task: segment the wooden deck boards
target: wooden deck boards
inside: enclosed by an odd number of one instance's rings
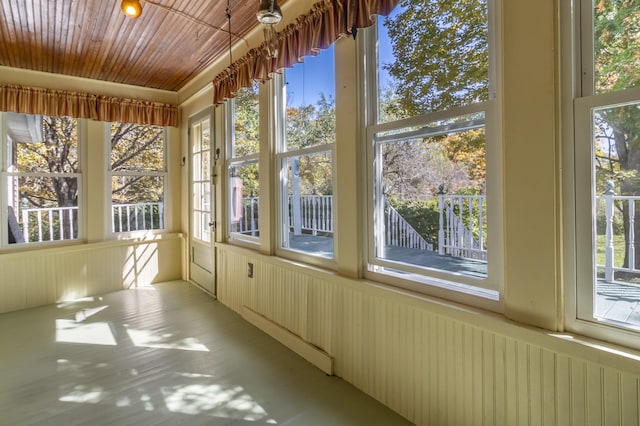
[[[238,315],[189,284],[180,281],[122,291],[84,300],[9,313],[0,315],[0,425],[154,425],[158,424],[219,425],[409,425],[404,419],[340,379],[326,375],[245,321]]]

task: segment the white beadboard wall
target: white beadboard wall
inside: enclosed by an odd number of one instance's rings
[[[181,278],[184,240],[180,234],[171,234],[144,241],[125,240],[83,244],[21,252],[11,252],[0,254],[0,313],[22,309],[144,285]]]
[[[502,317],[410,295],[372,284],[348,279],[232,246],[220,244],[218,250],[218,299],[239,313],[244,305],[268,318],[334,357],[336,374],[419,425],[640,425],[640,356],[605,350],[568,336],[561,337],[506,321]],[[254,279],[246,276],[248,262],[254,263]]]

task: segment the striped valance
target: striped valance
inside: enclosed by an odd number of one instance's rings
[[[77,118],[85,118],[108,122],[120,122],[178,127],[178,108],[174,105],[78,92],[29,87],[17,85],[0,85],[0,111],[55,116],[69,116]]]
[[[226,100],[234,97],[239,89],[251,86],[254,81],[267,81],[273,73],[301,62],[304,56],[314,55],[331,46],[338,38],[354,33],[354,29],[372,26],[374,15],[388,15],[400,0],[324,0],[313,5],[309,13],[298,17],[296,21],[278,33],[278,47],[279,55],[275,58],[268,58],[262,53],[266,46],[266,42],[259,47],[251,50],[214,79],[214,104],[221,104]]]

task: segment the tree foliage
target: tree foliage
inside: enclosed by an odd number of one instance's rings
[[[327,96],[323,93],[319,93],[317,101],[313,104],[302,105],[295,107],[289,105],[286,109],[286,142],[288,151],[316,146],[333,144],[335,140],[335,101],[331,96]],[[322,152],[311,155],[296,157],[291,161],[298,161],[300,193],[307,194],[331,195],[333,191],[332,182],[332,159],[331,154]]]
[[[260,119],[258,104],[258,85],[254,83],[251,87],[240,89],[234,101],[234,139],[232,157],[241,157],[259,152],[259,117]]]
[[[486,0],[403,0],[397,8],[398,13],[384,20],[392,46],[394,61],[383,65],[393,78],[393,101],[385,106],[388,113],[403,118],[488,100],[488,13]]]
[[[389,74],[390,82],[387,87],[380,88],[380,107],[381,121],[388,122],[436,111],[450,109],[489,99],[488,12],[486,0],[439,0],[435,1],[403,0],[390,16],[382,21],[388,35],[393,56],[391,62],[382,62],[379,66]],[[449,193],[484,193],[486,168],[485,134],[483,129],[444,133],[436,136],[388,144],[381,151],[384,166],[383,191],[388,198],[396,200],[425,200],[436,195],[442,187]],[[443,125],[479,118],[471,116],[464,116],[434,125]]]
[[[27,200],[29,206],[39,208],[76,206],[78,198],[78,177],[60,176],[60,174],[69,174],[78,173],[78,143],[77,120],[69,117],[59,117],[43,116],[36,122],[41,123],[42,141],[33,141],[15,144],[17,169],[21,173],[29,173],[20,177],[19,196],[21,201]]]
[[[110,156],[111,162],[110,166],[113,174],[112,185],[112,195],[113,203],[121,204],[162,201],[164,184],[161,176],[154,176],[153,173],[164,173],[164,129],[160,126],[143,125],[130,123],[111,123],[111,147]]]
[[[625,0],[600,0],[594,4],[594,88],[597,94],[623,90],[638,86],[640,82],[640,8],[637,1]],[[595,148],[596,191],[599,195],[604,192],[605,182],[610,181],[614,183],[616,193],[623,195],[640,195],[640,107],[636,104],[604,108],[594,113],[594,124],[597,141]],[[628,203],[616,206],[622,214],[623,231],[625,238],[625,248],[624,267],[630,264],[629,238],[630,218]],[[640,211],[635,216],[635,245],[640,244]],[[640,252],[636,252],[635,265],[640,264]]]

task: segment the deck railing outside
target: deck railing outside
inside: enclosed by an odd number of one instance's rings
[[[258,235],[259,229],[259,197],[243,197],[241,200],[241,214],[239,218],[237,218],[237,223],[233,223],[232,231],[247,235],[255,236]]]
[[[487,260],[487,254],[485,233],[486,229],[486,197],[482,195],[459,195],[439,194],[438,202],[439,208],[439,224],[438,247],[439,254],[472,259]]]
[[[21,208],[22,230],[24,242],[60,241],[77,238],[77,217],[78,207],[31,208]],[[112,232],[127,232],[160,229],[164,227],[163,216],[163,202],[153,203],[117,204],[112,206]]]
[[[52,208],[24,208],[21,210],[22,218],[24,242],[32,242],[55,241],[77,239],[77,207],[54,207]]]
[[[333,233],[333,206],[332,202],[333,198],[331,195],[300,195],[300,221],[299,225],[302,231],[307,231],[315,236],[319,233],[329,234]],[[289,199],[289,207],[290,211],[289,218],[289,226],[295,231],[297,227],[297,218],[291,213],[292,209],[292,196]]]
[[[599,204],[596,210],[600,212],[604,209],[604,225],[605,229],[604,242],[604,264],[600,263],[595,267],[604,271],[604,278],[606,282],[614,282],[614,273],[619,271],[640,274],[640,265],[636,265],[635,226],[636,202],[640,201],[640,196],[623,196],[617,195],[611,190],[601,196],[597,196],[596,199]],[[620,244],[615,241],[621,237],[623,238],[624,242],[622,249],[627,251],[627,265],[615,266],[615,249],[617,244],[620,249]],[[623,211],[627,211],[627,226],[628,234],[626,237],[614,231],[614,222],[617,221],[617,216],[624,217]],[[619,226],[625,226],[622,222]],[[597,241],[596,244],[601,244]]]
[[[128,232],[144,230],[164,229],[163,217],[163,202],[152,202],[150,203],[112,204],[112,232]]]
[[[424,239],[393,207],[389,202],[385,200],[385,245],[433,251],[433,244]]]
[[[438,250],[440,254],[468,258],[486,260],[485,234],[486,224],[486,212],[485,197],[480,195],[472,196],[439,194],[439,217]],[[61,207],[59,208],[40,208],[22,209],[23,232],[26,242],[77,238],[77,207]],[[159,229],[163,229],[163,202],[150,203],[122,204],[113,205],[112,216],[112,232],[120,232]],[[294,230],[297,219],[300,224],[300,229],[313,235],[333,233],[333,197],[329,195],[301,195],[300,200],[300,218],[296,219],[291,213],[289,227]],[[389,203],[386,202],[385,215],[386,227],[385,244],[431,251],[434,247],[420,235]],[[238,233],[257,235],[259,223],[258,197],[243,197],[242,202],[242,216],[238,224]],[[607,263],[607,270],[623,270],[623,268],[614,268],[611,254],[611,261]],[[632,198],[616,196],[610,199],[611,206],[614,199],[621,200]],[[31,232],[35,225],[37,239],[30,238]],[[70,230],[60,233],[60,223]],[[639,272],[633,264],[627,269]],[[612,223],[613,219],[607,219],[607,223]],[[607,248],[611,245],[608,238]]]

